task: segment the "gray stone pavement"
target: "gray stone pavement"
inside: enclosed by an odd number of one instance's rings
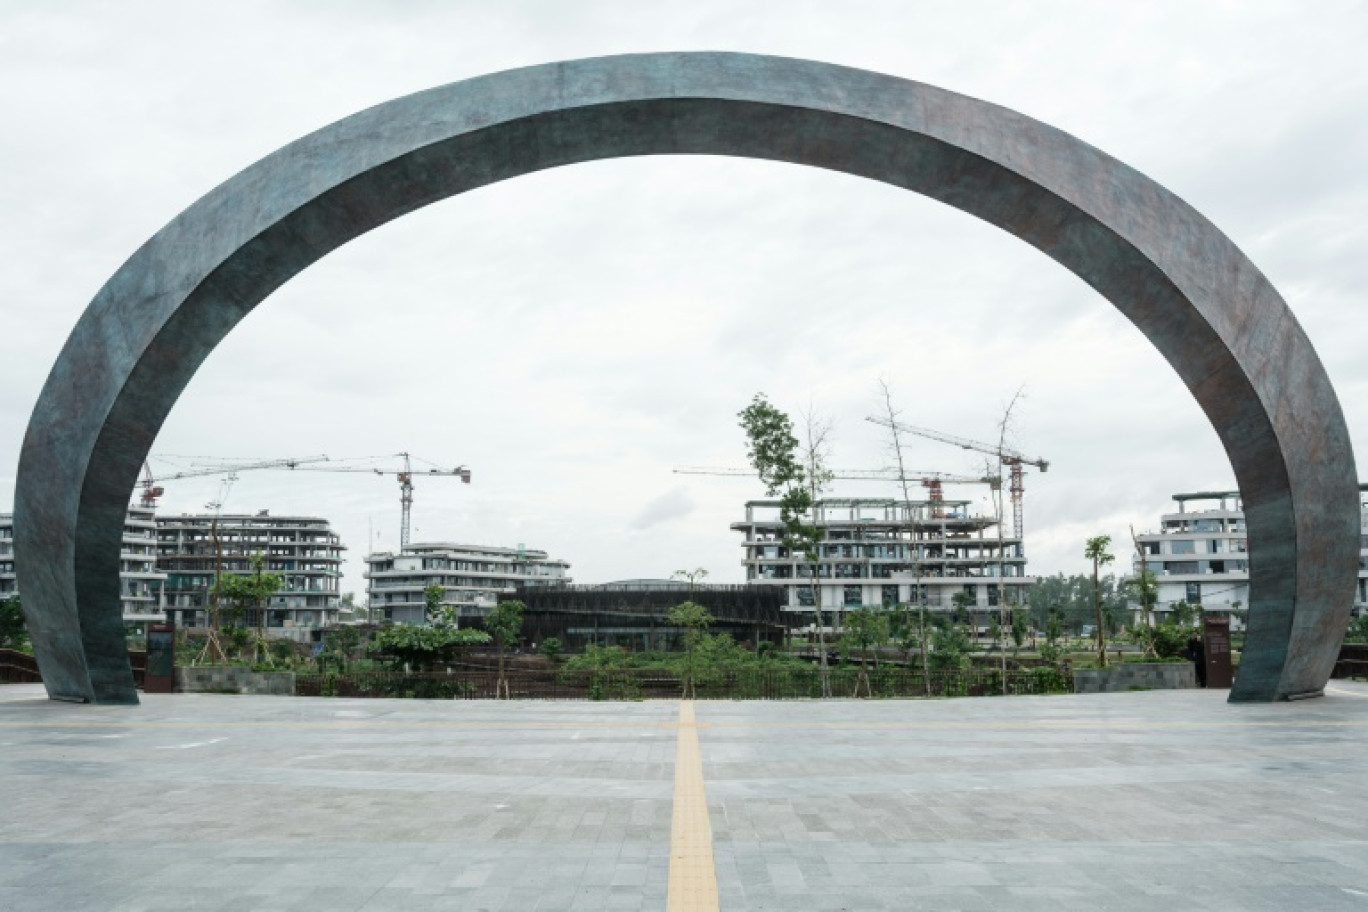
[[[0,686],[0,909],[7,910],[562,910],[665,909],[678,707],[677,703],[495,703],[184,695],[148,696],[140,707],[93,707],[51,703],[33,685]],[[948,701],[704,702],[696,707],[722,910],[1368,909],[1368,686],[1335,681],[1327,699],[1291,704],[1229,706],[1219,694],[1196,691]]]

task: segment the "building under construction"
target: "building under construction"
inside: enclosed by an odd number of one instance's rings
[[[1026,589],[1035,581],[1026,575],[1026,559],[1020,537],[1006,533],[996,518],[970,513],[970,501],[937,499],[922,501],[829,498],[816,502],[813,523],[823,532],[817,566],[817,589],[828,630],[834,625],[836,613],[863,607],[885,607],[920,603],[935,611],[965,610],[980,627],[1000,605],[1025,604]],[[745,520],[730,526],[742,534],[747,581],[780,590],[787,627],[797,632],[816,631],[817,623],[809,563],[801,553],[793,554],[785,545],[779,500],[747,501]]]
[[[541,644],[547,637],[557,637],[569,651],[579,651],[588,645],[617,645],[633,650],[668,650],[681,648],[682,630],[666,621],[670,609],[689,599],[707,608],[713,619],[708,632],[729,634],[736,642],[752,645],[762,642],[783,643],[786,630],[782,609],[783,591],[770,586],[744,585],[694,585],[674,580],[640,579],[597,585],[521,588],[515,597],[525,603],[523,637],[529,645]]]
[[[316,629],[337,623],[343,545],[326,518],[303,516],[272,516],[266,510],[255,514],[157,516],[156,521],[157,567],[166,574],[166,617],[180,626],[195,629],[205,625],[216,568],[221,567],[223,574],[246,575],[252,573],[251,555],[261,553],[265,571],[283,576],[283,588],[270,598],[264,625],[269,636],[308,641]],[[242,622],[248,626],[259,626],[255,611],[248,610]]]
[[[157,567],[156,528],[152,509],[135,506],[129,508],[125,518],[120,553],[120,600],[125,628],[131,633],[140,634],[147,623],[163,621],[163,588],[168,576]],[[0,600],[18,594],[13,549],[14,528],[12,514],[0,514]]]

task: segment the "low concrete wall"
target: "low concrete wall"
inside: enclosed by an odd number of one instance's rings
[[[1075,693],[1100,693],[1121,692],[1138,689],[1184,689],[1197,687],[1196,671],[1193,662],[1176,663],[1118,663],[1106,669],[1077,669],[1073,672]]]
[[[277,695],[290,696],[294,694],[295,675],[291,672],[254,672],[247,667],[235,666],[196,666],[175,668],[175,691],[184,693],[201,692],[227,692],[256,695]]]

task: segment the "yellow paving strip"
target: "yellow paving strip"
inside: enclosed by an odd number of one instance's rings
[[[717,912],[719,904],[710,825],[693,702],[685,701],[680,703],[667,898],[667,912]]]

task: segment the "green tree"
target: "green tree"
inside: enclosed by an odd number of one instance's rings
[[[976,604],[975,594],[961,590],[953,593],[951,598],[952,604],[952,620],[958,624],[965,623],[973,627],[973,615],[971,610]]]
[[[853,696],[859,696],[861,684],[863,684],[867,696],[872,697],[872,688],[866,665],[868,651],[871,647],[883,645],[889,639],[889,618],[885,611],[862,607],[848,613],[845,619],[844,636],[845,651],[858,650],[861,658],[860,669]]]
[[[830,481],[831,475],[825,464],[826,437],[830,429],[809,413],[807,420],[807,441],[801,456],[790,416],[770,403],[763,394],[756,394],[748,407],[739,413],[740,423],[747,437],[747,456],[769,496],[780,495],[780,518],[784,528],[783,544],[789,555],[802,554],[806,565],[810,593],[819,633],[819,662],[823,697],[832,696],[825,638],[825,620],[819,583],[820,567],[819,548],[824,536],[813,515],[818,495]]]
[[[434,583],[426,586],[423,591],[424,595],[425,619],[429,626],[459,628],[459,618],[455,606],[444,604],[445,591],[443,587]]]
[[[18,650],[24,648],[29,641],[24,617],[20,600],[16,594],[0,601],[0,647]]]
[[[326,652],[336,656],[344,670],[350,670],[351,663],[360,644],[361,638],[360,632],[356,627],[349,625],[339,625],[328,630],[324,635],[324,641]]]
[[[1064,620],[1062,611],[1057,607],[1053,607],[1049,611],[1046,622],[1046,639],[1048,646],[1057,647],[1060,640],[1064,634]]]
[[[1134,594],[1141,607],[1142,624],[1140,633],[1144,648],[1144,654],[1151,657],[1156,655],[1154,644],[1152,614],[1158,595],[1158,583],[1155,574],[1142,563],[1136,576],[1127,581],[1126,585]]]
[[[245,620],[248,611],[252,612],[257,624],[256,636],[248,639],[253,651],[252,661],[257,662],[264,658],[267,664],[273,665],[266,638],[267,608],[270,597],[284,586],[284,575],[265,572],[265,558],[260,551],[249,556],[251,571],[248,575],[233,574],[219,577],[216,582],[219,604],[227,603],[230,616],[234,622]]]
[[[540,652],[546,659],[554,664],[557,662],[563,651],[563,645],[561,640],[556,637],[547,637],[543,641],[540,647]]]
[[[1109,665],[1106,650],[1106,628],[1103,615],[1100,577],[1100,567],[1110,563],[1114,560],[1114,555],[1107,550],[1112,538],[1106,534],[1089,538],[1085,545],[1084,557],[1092,562],[1093,598],[1097,624],[1097,646],[1099,667],[1105,668]]]
[[[940,623],[934,629],[932,635],[930,662],[932,668],[938,671],[955,671],[963,669],[968,664],[968,653],[971,647],[970,640],[963,626],[955,623]]]
[[[1195,627],[1199,608],[1183,600],[1171,604],[1169,622],[1180,628],[1187,629]]]
[[[370,653],[386,657],[410,670],[422,670],[440,661],[449,661],[457,653],[465,649],[488,644],[491,639],[488,633],[475,629],[464,629],[445,626],[420,626],[401,624],[381,630],[372,637],[368,649]]]
[[[1353,618],[1348,626],[1344,640],[1353,643],[1368,643],[1368,611],[1362,611],[1357,617]]]
[[[1143,624],[1148,628],[1153,626],[1151,614],[1157,602],[1158,594],[1158,584],[1155,575],[1149,568],[1144,548],[1131,526],[1130,531],[1136,552],[1137,576],[1127,582],[1140,604]]]
[[[1028,634],[1028,621],[1026,611],[1020,608],[1013,608],[1010,613],[1010,633],[1014,648],[1014,657],[1024,644]]]
[[[525,604],[518,600],[499,601],[496,606],[484,619],[484,626],[496,645],[498,657],[498,676],[496,684],[496,697],[501,694],[505,699],[511,699],[505,669],[505,656],[508,645],[517,642],[521,632]]]
[[[922,583],[923,571],[920,547],[915,540],[915,532],[909,532],[906,546],[915,581],[912,586],[912,598],[917,610],[917,631],[915,635],[910,633],[910,626],[904,626],[898,642],[909,651],[909,662],[911,648],[908,644],[914,641],[920,653],[920,660],[925,696],[931,696],[931,688],[929,671],[925,589]],[[896,460],[899,484],[901,489],[906,520],[911,523],[916,515],[904,457],[903,445],[898,423],[900,412],[895,409],[891,389],[886,380],[880,378],[879,383],[887,419],[886,426],[889,432],[890,449]]]
[[[696,698],[696,681],[695,654],[706,636],[707,628],[713,623],[713,618],[706,608],[691,601],[686,601],[670,609],[666,617],[667,623],[682,629],[686,655],[686,672],[684,677],[682,695],[684,699]]]
[[[1247,624],[1247,611],[1243,610],[1244,606],[1244,602],[1240,600],[1235,600],[1230,603],[1232,615],[1239,620],[1242,625]]]
[[[897,606],[891,633],[899,649],[907,654],[909,666],[912,662],[914,653],[921,653],[920,664],[924,673],[927,671],[926,654],[925,616],[924,605],[914,606],[908,602]]]

